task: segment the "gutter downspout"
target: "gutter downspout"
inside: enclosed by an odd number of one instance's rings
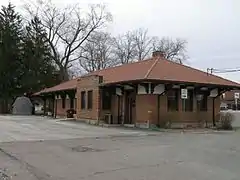
[[[55,103],[55,112],[54,116],[56,119],[57,115],[57,103],[58,105],[57,101],[58,101],[56,98]]]
[[[212,114],[213,124],[214,128],[216,126],[215,117],[215,98],[217,97],[213,97],[212,102],[212,107],[213,109]]]
[[[54,115],[55,103],[55,95],[53,95],[52,100],[52,116],[54,119]]]
[[[99,86],[98,88],[98,100],[97,115],[97,122],[98,126],[100,123],[100,119],[101,111],[100,113],[102,106],[102,90]]]
[[[118,103],[118,115],[117,113],[118,120],[118,124],[120,124],[121,117],[120,116],[120,97],[121,96],[117,95]]]
[[[160,105],[160,95],[158,95],[157,100],[157,115],[158,125],[160,128],[160,109],[159,111]]]
[[[44,117],[46,114],[46,97],[43,98],[44,103],[43,107],[44,105]]]
[[[158,122],[158,126],[160,126],[160,109],[159,111],[160,105],[160,96],[161,96],[169,90],[165,90],[165,91],[158,95],[157,100],[157,116]]]

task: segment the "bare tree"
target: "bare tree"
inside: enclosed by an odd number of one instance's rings
[[[186,61],[187,56],[186,55],[186,49],[187,41],[186,41],[182,39],[175,39],[175,40],[168,38],[164,38],[160,39],[158,38],[154,38],[153,43],[153,51],[160,51],[164,53],[166,59],[170,60],[171,61],[177,62],[181,64],[182,64],[185,59]]]
[[[135,58],[137,54],[136,51],[136,46],[134,33],[129,31],[129,32],[126,33],[122,35],[120,35],[114,38],[113,42],[114,50],[115,57],[120,64],[126,64],[131,62],[134,61]]]
[[[95,32],[91,34],[89,39],[81,48],[80,54],[80,58],[79,62],[81,67],[87,72],[91,72],[97,70],[103,69],[114,66],[120,64],[124,64],[132,62],[135,60],[139,61],[144,59],[149,55],[152,48],[152,37],[147,36],[147,30],[139,29],[134,31],[130,31],[122,35],[112,38],[109,33],[99,32]]]
[[[187,42],[185,40],[181,39],[177,39],[163,38],[153,37],[148,35],[148,31],[145,29],[137,29],[139,30],[130,31],[125,34],[119,36],[114,39],[114,50],[115,56],[120,62],[120,64],[124,64],[132,62],[136,60],[139,61],[143,60],[150,56],[151,56],[151,52],[156,51],[162,51],[164,55],[165,53],[165,58],[171,61],[174,61],[182,64],[184,60],[186,60],[187,56],[186,55],[186,46]]]
[[[149,56],[150,52],[152,49],[152,44],[153,38],[149,36],[148,35],[148,30],[144,29],[139,29],[135,31],[133,31],[133,34],[135,45],[136,59],[139,61],[143,60],[147,57]]]
[[[99,5],[91,5],[88,11],[86,13],[78,7],[78,5],[61,9],[52,4],[50,0],[38,0],[36,4],[30,3],[26,5],[26,9],[27,9],[31,16],[37,16],[41,21],[47,32],[48,36],[46,40],[49,44],[51,48],[54,61],[59,68],[61,77],[64,82],[69,79],[68,73],[68,69],[71,68],[73,62],[80,59],[77,53],[77,50],[82,47],[84,43],[88,40],[89,36],[96,30],[104,26],[107,22],[111,21],[111,13],[107,12],[105,6]]]
[[[86,72],[90,72],[107,68],[107,67],[111,67],[117,64],[114,59],[113,55],[112,42],[112,38],[109,33],[101,32],[95,32],[91,34],[89,39],[80,50],[79,54],[80,58],[79,61],[80,65]]]

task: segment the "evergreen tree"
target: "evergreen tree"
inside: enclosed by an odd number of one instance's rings
[[[22,58],[23,74],[21,78],[22,91],[35,92],[47,87],[55,85],[57,82],[55,75],[56,69],[53,63],[53,58],[52,58],[50,49],[46,40],[47,34],[41,24],[40,20],[36,16],[31,21],[26,27],[25,32],[23,44],[23,53]]]
[[[35,92],[42,89],[46,87],[52,86],[59,82],[56,78],[56,69],[54,65],[53,60],[50,49],[46,40],[47,34],[41,24],[38,18],[36,17],[24,27],[21,16],[16,12],[14,6],[10,2],[8,6],[2,6],[0,13],[0,93],[0,112],[6,112],[9,108],[8,106],[16,96],[22,95],[24,93],[30,93]]]
[[[17,13],[16,13],[13,5],[9,3],[8,6],[2,6],[0,13],[0,93],[0,99],[2,103],[13,96],[17,92],[19,85],[19,78],[21,74],[20,65],[21,67],[21,45],[22,27],[22,23],[21,16]]]

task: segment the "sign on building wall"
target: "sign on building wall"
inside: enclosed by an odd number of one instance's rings
[[[147,94],[146,91],[145,87],[144,86],[139,84],[138,87],[138,94]]]
[[[218,95],[218,89],[216,89],[218,88],[214,89],[210,91],[210,95],[208,96],[213,97],[217,97]]]
[[[224,92],[222,95],[223,100],[224,98],[225,100],[226,95]]]
[[[120,88],[116,88],[116,95],[117,95],[121,96],[122,94],[122,90]]]
[[[181,98],[183,99],[187,99],[188,97],[188,89],[181,89]]]
[[[154,87],[153,95],[154,94],[162,94],[165,90],[165,85],[163,84],[158,84],[158,85]]]
[[[240,94],[238,93],[234,93],[234,97],[235,99],[239,99],[240,98]]]

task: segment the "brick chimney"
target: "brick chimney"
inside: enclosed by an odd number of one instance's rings
[[[153,51],[152,56],[153,58],[157,57],[161,57],[161,58],[165,57],[165,53],[161,51]]]

